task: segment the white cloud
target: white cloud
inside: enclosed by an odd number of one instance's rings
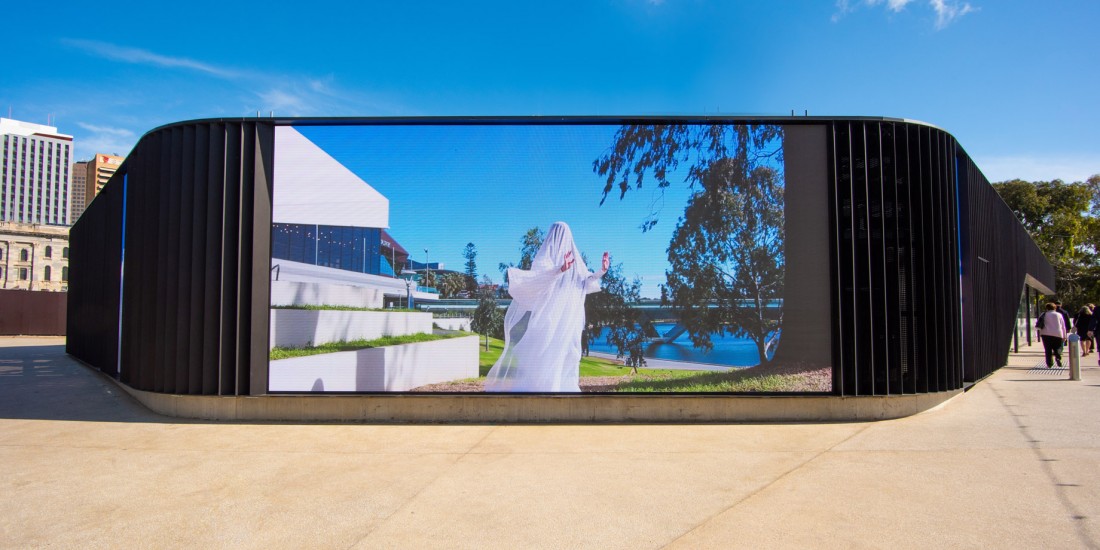
[[[256,82],[263,82],[263,89],[251,92],[251,101],[258,102],[257,106],[245,108],[246,114],[253,114],[258,110],[263,116],[273,112],[275,116],[345,116],[413,114],[406,107],[388,102],[372,95],[352,90],[343,89],[333,85],[334,79],[331,75],[324,78],[257,78]]]
[[[199,60],[167,56],[156,52],[91,40],[63,39],[64,43],[76,48],[85,54],[118,62],[150,66],[172,71],[198,72],[215,77],[225,83],[195,82],[203,90],[201,94],[173,94],[173,112],[183,118],[204,118],[212,116],[251,116],[259,113],[262,117],[272,112],[277,116],[313,116],[410,114],[408,107],[386,101],[371,94],[339,87],[333,75],[320,76],[303,74],[269,73],[246,69],[232,69]],[[117,117],[104,124],[94,119],[79,125],[89,133],[84,142],[128,150],[133,141],[134,133],[118,127]],[[151,100],[144,91],[135,91],[138,97],[130,98],[130,105],[148,104]],[[163,118],[150,122],[149,127],[164,123]],[[139,120],[134,120],[134,127],[146,129]],[[215,97],[221,106],[212,109],[211,104]],[[83,145],[78,147],[89,155],[97,151],[84,151]],[[202,104],[191,102],[201,96]],[[169,112],[163,108],[157,112],[162,115]]]
[[[169,68],[181,68],[193,70],[219,77],[232,79],[240,76],[237,72],[186,58],[166,56],[145,50],[136,48],[125,47],[98,41],[74,39],[62,39],[62,42],[78,48],[92,55],[118,61],[135,64],[151,65]]]
[[[126,128],[94,124],[79,121],[75,124],[87,132],[74,132],[74,159],[79,160],[86,160],[91,158],[94,154],[103,153],[126,156],[137,140],[137,134],[133,131]]]
[[[132,137],[136,134],[132,131],[127,129],[93,125],[82,122],[77,122],[77,125],[84,129],[97,134],[103,134],[121,137]]]
[[[132,133],[129,138],[115,134],[94,133],[88,134],[74,134],[74,160],[88,160],[98,153],[103,153],[121,156],[127,156],[135,144],[136,140]]]
[[[302,94],[282,89],[272,89],[257,93],[262,105],[272,111],[289,116],[300,116],[308,114],[311,109],[311,102]]]
[[[271,112],[278,116],[302,116],[333,115],[339,112],[349,112],[357,102],[354,98],[347,97],[331,87],[327,80],[313,79],[292,79],[280,78],[268,80],[265,89],[253,93],[260,103],[256,110],[261,110],[261,115],[266,115]]]
[[[955,0],[928,0],[927,4],[936,14],[935,28],[939,30],[944,28],[955,20],[969,13],[977,11],[970,3],[966,2],[959,3]],[[899,13],[916,0],[837,0],[836,5],[837,11],[832,17],[832,22],[837,22],[846,14],[854,11],[861,6],[872,7],[872,8],[884,5],[889,10],[895,13]]]
[[[929,0],[930,4],[937,14],[936,27],[938,29],[944,28],[954,20],[976,10],[969,3],[963,2],[961,6],[954,4],[950,4],[945,0]]]
[[[1029,181],[1047,181],[1059,179],[1065,182],[1085,181],[1093,175],[1100,174],[1100,154],[1087,154],[1079,156],[1057,156],[1043,157],[1026,155],[1016,156],[1003,156],[975,157],[974,161],[989,181],[994,182],[1018,179]]]
[[[904,9],[906,5],[912,2],[914,0],[864,0],[864,4],[873,7],[885,3],[888,9],[895,12],[899,12]]]

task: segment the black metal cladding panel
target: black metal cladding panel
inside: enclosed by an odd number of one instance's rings
[[[88,207],[70,231],[69,284],[66,330],[66,351],[75,357],[108,373],[115,373],[117,366],[118,302],[121,245],[117,240],[121,230],[121,213],[122,194],[120,185],[109,190],[105,188]]]
[[[1021,292],[1025,287],[1026,276],[1030,275],[1050,287],[1054,287],[1054,268],[1044,259],[1038,248],[1012,213],[971,160],[961,150],[958,155],[958,171],[965,184],[960,186],[961,217],[965,236],[961,255],[963,276],[962,287],[965,362],[967,369],[963,379],[975,382],[1006,363],[1014,332]]]
[[[224,185],[217,184],[225,174],[227,133],[223,124],[210,124],[209,129],[209,148],[206,165],[207,171],[206,221],[204,258],[203,353],[203,365],[217,365],[217,368],[203,369],[203,394],[227,394],[220,383],[222,367],[220,363],[221,353],[220,343],[222,335],[220,304],[221,294],[213,289],[222,289],[222,239],[224,211],[223,200],[225,194]]]
[[[836,325],[834,329],[834,389],[840,395],[885,395],[949,390],[961,388],[962,337],[959,322],[957,211],[954,170],[954,140],[940,130],[903,122],[854,121],[833,123],[831,154],[833,159],[834,259]]]
[[[272,147],[256,141],[273,139],[270,124],[243,121],[182,124],[155,130],[140,140],[118,173],[127,172],[126,251],[121,342],[118,323],[123,184],[117,173],[72,231],[72,240],[69,353],[110,374],[120,362],[119,378],[136,389],[178,394],[249,395],[252,364],[266,365],[267,330],[266,301],[262,310],[253,306],[254,292],[267,293],[266,285],[253,283],[255,254],[266,258],[267,250],[253,250],[254,211],[269,212],[270,203],[253,207],[257,150],[270,156]],[[269,215],[261,215],[259,223],[269,227]],[[270,190],[269,181],[259,183]]]

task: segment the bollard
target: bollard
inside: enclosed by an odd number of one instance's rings
[[[1080,366],[1080,352],[1079,345],[1080,337],[1075,333],[1070,334],[1068,339],[1069,343],[1069,362],[1070,380],[1081,381]]]

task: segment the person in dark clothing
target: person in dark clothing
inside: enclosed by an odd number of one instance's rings
[[[1054,303],[1056,307],[1056,311],[1063,317],[1064,324],[1067,331],[1067,338],[1068,336],[1068,331],[1071,326],[1071,319],[1070,315],[1067,310],[1064,309],[1060,300],[1056,300]]]
[[[1096,339],[1100,334],[1100,312],[1097,312],[1094,305],[1088,333],[1093,341],[1093,349],[1099,351],[1100,349],[1096,344]],[[1100,359],[1098,359],[1098,365],[1100,365]]]
[[[1080,343],[1082,351],[1082,357],[1089,355],[1092,350],[1092,339],[1093,311],[1087,306],[1083,306],[1074,319],[1073,324],[1073,328],[1080,338]]]
[[[1092,316],[1090,324],[1087,328],[1090,345],[1090,351],[1094,352],[1098,350],[1096,338],[1097,332],[1095,328],[1094,328],[1100,318],[1096,311],[1096,305],[1092,303],[1087,304],[1091,313],[1092,311]]]

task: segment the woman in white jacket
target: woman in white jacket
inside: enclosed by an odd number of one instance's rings
[[[1067,337],[1067,329],[1062,315],[1056,311],[1057,307],[1054,303],[1047,303],[1045,312],[1038,317],[1037,325],[1044,348],[1047,369],[1053,367],[1052,356],[1060,369],[1062,367],[1061,352]]]

